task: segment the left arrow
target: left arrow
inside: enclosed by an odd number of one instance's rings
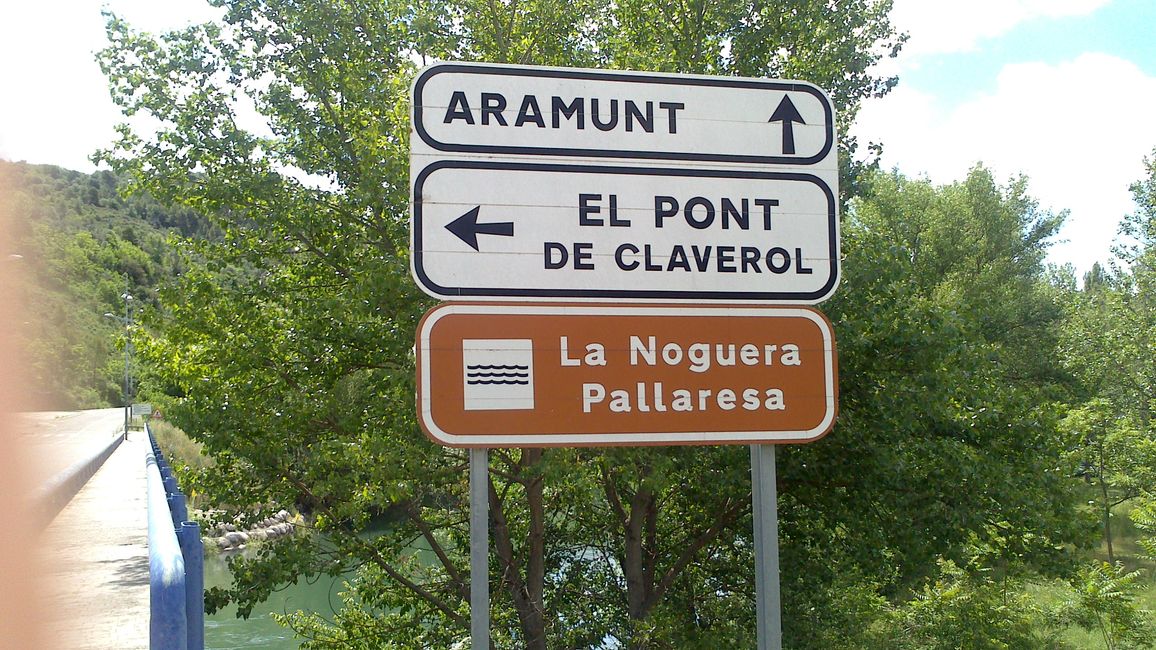
[[[477,239],[477,234],[485,234],[503,236],[514,236],[513,222],[481,223],[477,222],[480,209],[479,205],[445,226],[447,229],[475,250],[479,250]]]

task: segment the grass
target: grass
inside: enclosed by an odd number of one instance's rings
[[[182,467],[188,467],[194,473],[212,466],[214,462],[212,458],[204,453],[203,445],[191,439],[184,431],[167,421],[154,419],[150,421],[149,427],[158,445],[171,465],[175,470]],[[202,507],[203,498],[191,490],[187,486],[183,486],[188,500],[188,505],[191,510],[196,510]]]
[[[1114,510],[1111,523],[1114,559],[1125,567],[1126,572],[1141,570],[1140,588],[1132,593],[1133,601],[1139,609],[1146,610],[1156,619],[1156,564],[1146,557],[1138,541],[1144,534],[1136,529],[1128,515],[1132,506],[1125,504]],[[1099,630],[1087,630],[1073,625],[1062,631],[1058,640],[1061,648],[1079,650],[1104,649],[1106,644]],[[1071,596],[1071,586],[1059,581],[1033,584],[1028,590],[1045,610],[1056,607]],[[1093,555],[1093,560],[1108,562],[1107,543],[1102,541],[1100,548]]]
[[[160,448],[172,466],[186,465],[194,470],[199,470],[211,466],[213,462],[211,458],[204,453],[202,444],[193,440],[179,428],[163,420],[152,420],[149,426]]]
[[[1085,630],[1075,624],[1062,631],[1058,639],[1060,648],[1076,650],[1100,650],[1106,648],[1104,640],[1099,630]],[[1048,583],[1032,585],[1028,591],[1045,608],[1057,607],[1070,593],[1070,586],[1057,581]],[[1139,608],[1156,613],[1156,580],[1153,580],[1151,570],[1149,569],[1146,582],[1141,590],[1134,594],[1134,601]]]
[[[1117,507],[1112,513],[1111,526],[1114,556],[1116,560],[1121,562],[1130,570],[1144,568],[1153,569],[1153,563],[1146,559],[1144,550],[1139,546],[1138,541],[1143,535],[1142,531],[1137,530],[1129,515],[1134,506],[1130,501]],[[1107,562],[1107,545],[1105,541],[1101,546],[1097,554],[1097,558]]]

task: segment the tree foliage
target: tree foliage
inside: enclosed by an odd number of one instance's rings
[[[895,80],[874,77],[868,66],[900,45],[887,20],[887,1],[688,2],[558,0],[304,3],[276,0],[219,0],[224,22],[151,37],[109,16],[110,47],[100,55],[115,97],[127,114],[147,113],[160,124],[155,134],[130,131],[101,157],[142,191],[213,215],[223,239],[184,245],[190,269],[163,297],[143,351],[156,370],[152,389],[165,395],[166,410],[217,462],[190,480],[218,506],[250,514],[263,504],[296,504],[322,536],[302,537],[234,563],[235,586],[209,595],[213,607],[233,600],[243,613],[278,585],[312,574],[356,571],[334,620],[304,613],[285,617],[315,648],[452,647],[467,635],[468,595],[465,454],[427,442],[414,423],[412,344],[418,318],[430,304],[408,278],[408,91],[417,61],[450,59],[804,78],[830,90],[845,127],[864,98],[887,92]],[[1077,515],[1056,422],[1070,380],[1053,356],[1062,312],[1041,268],[1046,245],[1062,217],[1038,210],[1021,178],[1001,186],[982,166],[947,187],[845,164],[845,185],[858,193],[844,220],[844,283],[826,308],[839,340],[842,402],[838,427],[826,440],[780,453],[780,521],[787,646],[797,648],[866,647],[871,622],[920,589],[946,560],[1005,574],[1062,569],[1087,529]],[[749,456],[743,447],[494,450],[489,486],[495,647],[719,648],[754,645]],[[843,140],[840,158],[847,162],[855,143]]]
[[[1047,631],[1042,623],[1045,614],[1023,589],[1022,583],[1016,580],[995,580],[989,572],[970,572],[949,561],[943,561],[934,579],[920,589],[911,600],[893,609],[877,628],[876,633],[886,639],[886,646],[900,650],[948,650],[956,648],[986,648],[1006,650],[1050,647]]]
[[[1055,431],[1056,401],[1067,384],[1051,353],[1061,313],[1049,285],[1042,278],[1042,256],[1060,218],[1037,209],[1020,179],[1000,188],[984,168],[975,168],[964,181],[940,188],[892,174],[874,177],[866,195],[853,203],[844,231],[846,279],[827,310],[836,326],[840,344],[841,414],[838,435],[827,445],[801,448],[795,454],[838,454],[830,466],[856,466],[859,479],[838,495],[848,508],[880,518],[871,525],[892,538],[878,547],[896,549],[896,556],[874,560],[896,566],[909,581],[932,567],[938,553],[960,561],[959,551],[975,534],[996,553],[1047,562],[1057,543],[1074,538]]]
[[[1156,405],[1156,152],[1144,162],[1148,175],[1131,186],[1137,211],[1123,218],[1115,250],[1116,256],[1109,271],[1097,266],[1087,275],[1081,291],[1071,291],[1061,347],[1063,361],[1080,380],[1082,400],[1067,417],[1067,428],[1075,438],[1070,443],[1079,472],[1096,486],[1095,500],[1101,512],[1109,562],[1115,560],[1110,524],[1114,507],[1141,497],[1149,500],[1156,491],[1156,456],[1156,429],[1153,422],[1153,410]]]
[[[1073,623],[1086,630],[1096,632],[1102,639],[1107,650],[1130,648],[1151,648],[1156,642],[1156,634],[1150,617],[1151,613],[1139,608],[1134,601],[1135,594],[1141,587],[1141,571],[1126,571],[1121,564],[1095,563],[1081,568],[1073,580],[1070,596],[1062,603],[1056,615],[1059,620]]]

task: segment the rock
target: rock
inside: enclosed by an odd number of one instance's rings
[[[295,523],[300,517],[294,517],[288,510],[282,509],[275,513],[246,526],[251,526],[250,530],[240,529],[236,523],[220,523],[207,532],[206,537],[210,539],[216,537],[215,542],[220,551],[224,552],[238,550],[245,547],[248,542],[271,540],[294,534],[295,530]]]

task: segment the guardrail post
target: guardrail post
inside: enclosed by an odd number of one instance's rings
[[[167,499],[169,508],[175,529],[179,532],[183,523],[189,519],[187,511],[185,495],[178,490],[167,493]]]
[[[150,580],[153,585],[150,622],[150,650],[204,650],[204,552],[198,524],[188,520],[187,500],[146,423],[145,430],[153,451],[147,458],[149,497]],[[154,538],[158,540],[156,545],[159,565],[168,563],[165,569],[174,574],[179,571],[179,586],[176,581],[157,587],[158,581],[164,582],[153,569]],[[162,503],[165,511],[158,510]]]
[[[184,521],[179,530],[178,537],[185,562],[186,614],[188,638],[187,650],[204,650],[204,554],[199,525],[191,521]]]

